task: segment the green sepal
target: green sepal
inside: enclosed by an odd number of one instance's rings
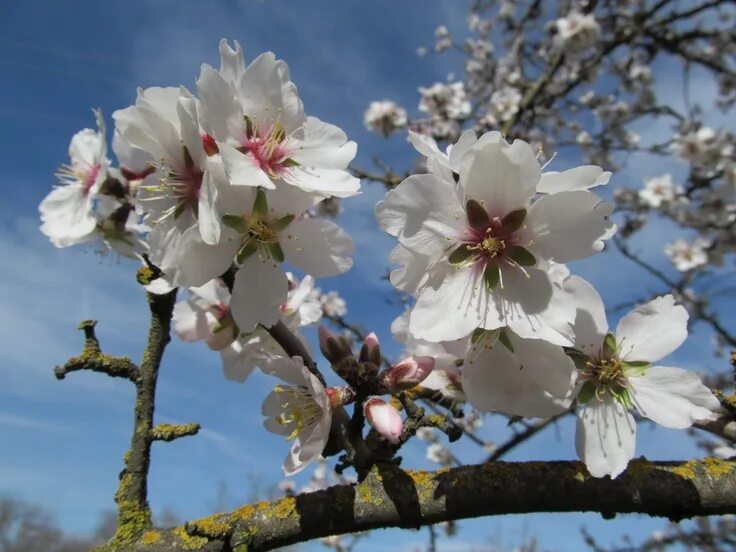
[[[177,220],[183,213],[186,209],[187,205],[184,201],[178,203],[173,213],[174,220]]]
[[[183,154],[185,166],[188,170],[195,166],[194,165],[194,161],[191,155],[191,154],[186,146],[183,146]]]
[[[270,228],[274,231],[279,232],[283,230],[288,227],[295,218],[295,215],[288,214],[282,217],[270,225]]]
[[[244,123],[245,127],[246,137],[250,138],[254,136],[255,132],[255,125],[252,119],[248,115],[244,115],[243,120],[244,118]]]
[[[615,335],[610,332],[606,334],[603,343],[603,353],[605,358],[611,358],[615,356],[617,352],[617,347]]]
[[[508,336],[505,332],[506,331],[501,330],[498,338],[501,343],[512,353],[515,353],[514,348]]]
[[[536,258],[529,250],[522,246],[514,246],[509,252],[508,257],[519,265],[522,266],[532,266],[536,265]]]
[[[490,218],[484,207],[478,202],[472,199],[469,199],[466,204],[466,210],[468,221],[471,227],[484,232],[490,225]]]
[[[454,265],[461,264],[473,255],[473,250],[468,248],[467,244],[462,244],[451,252],[448,258],[449,262]]]
[[[580,391],[577,396],[577,401],[579,405],[583,405],[589,401],[595,396],[596,392],[596,385],[593,381],[589,381],[584,383]]]
[[[284,262],[285,257],[282,248],[278,242],[274,242],[266,245],[268,251],[272,259],[277,262],[280,263]]]
[[[281,165],[285,167],[296,167],[301,165],[296,161],[290,158],[288,158],[282,162]]]
[[[488,264],[484,272],[484,277],[485,283],[489,291],[491,291],[499,284],[500,280],[500,270],[498,266]]]
[[[509,212],[502,220],[502,227],[505,234],[514,232],[522,227],[522,226],[527,214],[527,209],[519,209]]]
[[[231,316],[227,316],[223,319],[218,321],[212,326],[211,330],[213,334],[217,334],[226,329],[232,327],[234,322]]]
[[[646,361],[625,361],[621,363],[625,376],[641,376],[645,374],[647,370],[651,367],[651,363]]]
[[[616,388],[610,387],[609,390],[614,399],[628,409],[633,408],[633,402],[629,391],[627,388],[621,387]]]
[[[247,258],[257,251],[258,247],[258,242],[252,238],[248,238],[243,244],[236,254],[236,260],[238,264],[242,264]]]
[[[587,366],[588,362],[590,361],[589,356],[584,353],[583,352],[573,348],[565,348],[565,351],[568,356],[573,362],[578,370],[584,370]]]
[[[239,215],[230,214],[226,214],[222,216],[222,221],[224,225],[234,230],[240,234],[244,234],[247,233],[248,225],[244,218]]]
[[[471,344],[476,345],[483,341],[489,341],[488,345],[492,347],[496,342],[498,338],[499,333],[499,329],[491,330],[487,330],[483,328],[476,328],[471,335]]]
[[[268,205],[266,195],[264,190],[259,187],[257,191],[252,210],[252,216],[261,219],[265,218],[268,213]]]

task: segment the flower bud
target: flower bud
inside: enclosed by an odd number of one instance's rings
[[[359,362],[370,362],[379,367],[381,363],[381,354],[379,341],[375,333],[371,332],[365,339],[362,346],[359,357]]]
[[[366,418],[372,427],[385,439],[394,444],[398,443],[403,429],[403,423],[400,412],[389,403],[380,398],[374,397],[364,402],[364,413]]]
[[[319,343],[321,352],[332,364],[336,364],[345,358],[352,356],[352,351],[348,342],[343,338],[335,335],[323,326],[320,326],[318,331],[319,335]]]
[[[395,391],[407,390],[421,383],[434,369],[435,361],[433,357],[421,356],[407,358],[394,365],[389,369],[383,372],[380,377],[381,384],[388,390]]]

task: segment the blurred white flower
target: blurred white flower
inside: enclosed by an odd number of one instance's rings
[[[678,271],[685,272],[703,266],[708,263],[708,254],[707,250],[711,244],[708,241],[701,238],[696,238],[693,242],[689,242],[683,239],[679,239],[665,246],[665,253]]]
[[[407,115],[405,110],[392,101],[386,100],[381,101],[374,101],[370,103],[368,108],[364,114],[364,124],[367,129],[388,136],[393,132],[403,127],[407,124]]]

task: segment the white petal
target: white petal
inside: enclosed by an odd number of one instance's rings
[[[320,202],[323,198],[312,193],[309,193],[297,187],[282,183],[273,190],[268,190],[266,194],[268,204],[275,217],[291,214],[299,216]]]
[[[406,248],[399,243],[390,254],[389,257],[390,262],[405,265],[390,272],[390,281],[396,288],[412,295],[416,294],[421,286],[426,282],[428,277],[429,267],[432,263],[432,259],[426,256],[415,253]]]
[[[578,276],[570,276],[563,284],[564,289],[571,293],[574,298],[577,309],[574,327],[575,342],[573,347],[591,356],[596,356],[599,352],[604,338],[608,331],[608,325],[605,310],[605,306],[599,294],[591,284]]]
[[[278,378],[289,384],[297,386],[305,386],[305,380],[302,368],[304,367],[303,360],[299,357],[274,356],[262,362],[260,366],[262,371],[267,374]]]
[[[219,48],[221,59],[220,73],[229,83],[237,83],[245,70],[244,55],[242,49],[238,41],[234,41],[235,49],[230,48],[227,40],[223,38],[220,42]]]
[[[218,190],[218,185],[212,171],[208,170],[204,173],[202,185],[200,189],[198,205],[198,226],[203,242],[209,245],[214,245],[218,243],[221,237],[221,228],[218,214],[216,209]]]
[[[301,218],[293,221],[282,235],[288,233],[291,237],[280,241],[287,262],[315,277],[333,276],[347,271],[353,263],[354,244],[349,235],[336,224],[329,220],[310,218]]]
[[[448,148],[448,153],[450,166],[455,173],[460,173],[465,159],[466,155],[477,142],[478,139],[474,130],[467,130],[461,134],[461,135],[457,142]]]
[[[573,328],[576,312],[573,297],[557,284],[552,282],[547,274],[542,270],[535,268],[526,269],[526,275],[516,268],[503,269],[504,288],[496,288],[492,294],[499,318],[503,325],[507,325],[522,338],[543,339],[557,345],[572,346],[574,337]],[[490,330],[494,328],[483,326]]]
[[[182,340],[193,342],[203,339],[210,333],[205,313],[202,309],[195,306],[188,301],[179,301],[174,307],[172,321],[172,327],[175,334]]]
[[[287,169],[281,176],[284,181],[305,191],[319,194],[325,197],[333,196],[343,198],[351,197],[358,193],[360,186],[360,180],[350,174],[347,170],[327,168],[319,166],[298,165]]]
[[[683,429],[691,426],[694,422],[713,418],[713,411],[720,408],[720,403],[710,390],[704,385],[695,373],[679,368],[655,366],[648,369],[643,376],[629,378],[633,399],[638,411],[644,416],[665,427]]]
[[[101,159],[100,155],[101,137],[97,132],[91,129],[83,129],[75,134],[71,139],[68,151],[72,167],[83,169],[88,169],[100,163]]]
[[[527,207],[529,201],[534,194],[541,175],[540,166],[530,145],[518,139],[510,146],[498,132],[490,132],[483,136],[467,155],[472,157],[468,158],[467,168],[463,167],[460,177],[460,182],[468,196],[482,203],[491,216],[504,216],[513,210]]]
[[[449,341],[467,336],[476,328],[480,326],[491,329],[503,326],[493,305],[491,296],[488,292],[482,274],[478,274],[470,267],[453,267],[448,265],[444,273],[437,276],[420,292],[411,313],[409,329],[414,337],[432,342]]]
[[[215,70],[205,63],[201,68],[200,75],[197,81],[197,91],[200,102],[200,108],[202,112],[202,126],[219,141],[224,141],[230,138],[240,139],[238,132],[243,130],[243,121],[241,108],[236,99],[233,87]]]
[[[675,304],[672,294],[655,299],[644,305],[638,307],[622,318],[617,327],[615,332],[621,358],[625,360],[655,362],[665,357],[678,348],[687,339],[687,328],[688,314],[686,308]]]
[[[268,327],[274,325],[280,318],[279,308],[287,299],[288,285],[285,274],[270,260],[263,261],[255,254],[248,258],[236,273],[231,300],[231,311],[234,319],[242,331],[247,332],[253,331],[257,325],[261,324]]]
[[[528,248],[541,258],[563,263],[588,257],[603,249],[603,240],[612,236],[615,225],[606,218],[612,211],[612,205],[602,202],[597,195],[585,191],[555,193],[541,198],[530,207],[526,221],[528,227],[525,233],[527,239],[534,242]]]
[[[554,171],[543,173],[537,188],[537,192],[548,194],[556,193],[565,191],[584,190],[607,184],[611,176],[611,172],[604,172],[600,167],[593,165],[586,165],[560,172]]]
[[[234,239],[228,239],[229,235],[223,236],[219,245],[209,245],[202,241],[198,228],[194,226],[184,232],[176,250],[176,263],[173,269],[173,279],[180,287],[195,287],[200,286],[211,280],[224,274],[232,265],[234,256],[238,248],[238,241]]]
[[[633,416],[619,403],[609,396],[603,401],[594,398],[587,402],[578,413],[576,436],[576,448],[578,456],[582,459],[591,475],[595,477],[602,477],[609,474],[614,479],[626,469],[629,460],[634,457],[636,440],[636,426]]]
[[[196,297],[203,299],[202,303],[208,307],[220,304],[227,306],[229,303],[230,297],[230,293],[225,285],[218,279],[212,279],[203,285],[196,287],[189,288],[190,293]]]
[[[512,415],[536,417],[547,417],[560,413],[569,407],[572,398],[556,397],[545,391],[538,379],[539,371],[531,372],[525,363],[527,359],[537,361],[537,356],[542,350],[532,350],[521,354],[525,357],[524,362],[502,344],[498,342],[493,348],[484,350],[474,359],[465,363],[462,369],[462,387],[470,403],[477,409],[483,412],[501,412]],[[567,373],[564,379],[569,381],[570,368],[561,349],[557,347],[559,351],[550,360],[545,360],[543,366],[561,361],[562,367],[560,374]],[[524,340],[516,339],[513,347],[520,353],[526,342],[538,340]],[[531,348],[537,348],[532,343]],[[550,345],[550,351],[555,347]],[[548,384],[550,378],[545,378]]]
[[[87,241],[92,238],[96,228],[96,220],[91,211],[91,205],[88,197],[81,186],[71,185],[54,188],[41,203],[39,207],[42,222],[41,231],[48,236],[53,244],[58,247],[65,247]]]
[[[298,148],[290,158],[302,165],[338,169],[345,169],[355,156],[357,151],[357,143],[348,140],[344,131],[338,127],[324,122],[314,117],[307,117],[304,127],[304,137]]]
[[[255,352],[243,347],[240,340],[235,340],[230,346],[220,351],[223,371],[227,379],[232,381],[243,382],[252,372],[256,367],[261,359]]]
[[[383,230],[394,236],[405,246],[420,254],[435,256],[442,254],[459,239],[468,218],[458,196],[456,185],[431,174],[411,176],[386,194],[386,199],[378,203],[375,210],[376,219]]]
[[[264,171],[260,167],[259,163],[251,153],[242,153],[228,144],[218,143],[220,153],[230,184],[238,186],[248,186],[255,187],[259,186],[268,189],[274,189],[275,185]]]
[[[207,158],[200,135],[196,101],[193,97],[185,97],[183,96],[178,99],[177,108],[180,123],[181,135],[182,140],[196,166],[202,169],[206,166]]]

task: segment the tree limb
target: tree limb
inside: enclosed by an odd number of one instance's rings
[[[384,527],[418,528],[423,525],[445,521],[511,513],[540,512],[598,512],[607,518],[620,513],[640,513],[674,519],[736,512],[736,462],[707,458],[703,461],[667,462],[632,461],[626,472],[614,480],[591,478],[581,462],[498,462],[441,470],[436,472],[406,471],[394,466],[382,465],[373,468],[361,483],[349,485],[339,485],[320,491],[243,506],[233,512],[213,515],[170,531],[151,531],[148,535],[149,546],[139,545],[136,550],[191,550],[244,551],[267,550],[316,538]]]

